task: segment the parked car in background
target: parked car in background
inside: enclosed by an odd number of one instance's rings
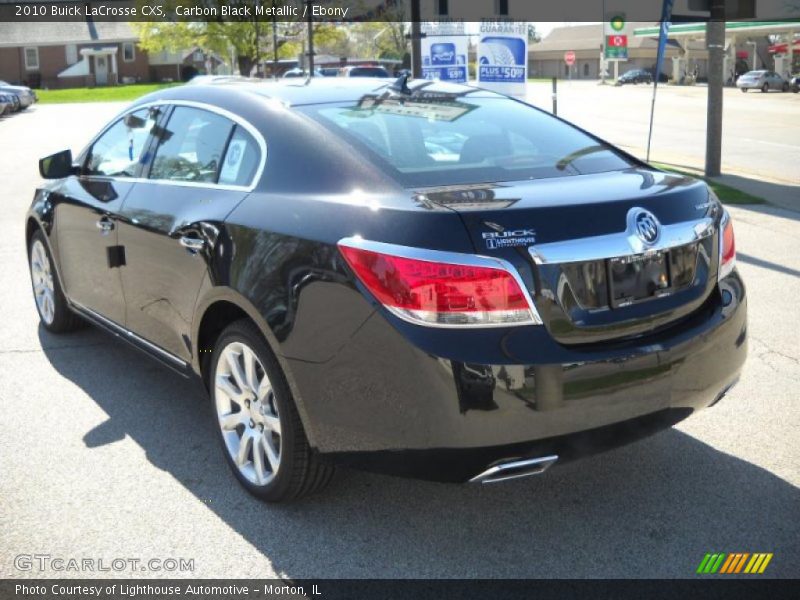
[[[653,75],[648,70],[642,69],[635,69],[627,72],[618,78],[616,85],[635,84],[642,83],[649,84],[653,84]]]
[[[24,224],[34,298],[43,329],[58,334],[90,321],[187,377],[200,377],[210,394],[209,415],[226,462],[247,491],[269,501],[289,501],[326,485],[336,463],[438,481],[488,483],[541,473],[552,465],[639,439],[719,401],[737,380],[747,354],[746,291],[737,269],[732,218],[703,181],[659,170],[544,111],[490,91],[452,84],[315,77],[311,80],[173,87],[141,98],[105,126],[76,158],[67,150],[42,159],[38,170],[48,181],[37,188]],[[47,399],[47,389],[27,393],[33,407]],[[187,446],[185,461],[198,454]]]
[[[7,82],[0,80],[0,93],[8,93],[18,95],[21,110],[24,110],[39,100],[35,93],[29,87],[12,85]]]
[[[740,76],[737,80],[736,85],[742,92],[746,92],[751,89],[757,89],[767,93],[770,90],[789,91],[790,84],[780,75],[774,72],[766,70],[750,71]]]
[[[345,67],[340,70],[340,76],[349,77],[361,77],[384,78],[390,78],[391,76],[389,72],[384,68],[379,66],[348,66],[350,67]]]

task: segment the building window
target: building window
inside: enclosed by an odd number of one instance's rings
[[[65,58],[67,65],[75,64],[78,60],[78,54],[77,45],[73,44],[65,45]]]
[[[129,42],[123,44],[122,49],[123,62],[133,62],[135,59],[135,45]]]
[[[25,68],[30,71],[39,70],[39,54],[38,47],[30,47],[24,49],[24,56]]]
[[[438,15],[443,16],[449,15],[449,11],[448,0],[438,0]]]
[[[508,16],[509,12],[509,0],[495,0],[496,10],[496,14],[500,16]]]

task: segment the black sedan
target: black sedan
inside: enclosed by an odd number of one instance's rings
[[[617,79],[616,85],[635,84],[641,83],[648,84],[653,84],[653,76],[650,71],[643,69],[629,70]]]
[[[299,82],[215,84],[170,88],[138,100],[99,132],[75,159],[68,150],[41,160],[40,173],[51,181],[37,190],[25,223],[33,292],[44,329],[64,333],[88,321],[114,334],[179,373],[204,381],[225,458],[244,488],[269,501],[287,501],[325,486],[337,463],[392,474],[455,482],[491,482],[540,473],[554,463],[622,444],[664,428],[719,400],[738,379],[746,354],[746,291],[736,269],[733,227],[729,215],[703,182],[657,170],[595,137],[527,104],[482,89],[429,82],[408,82],[401,80],[322,78]]]

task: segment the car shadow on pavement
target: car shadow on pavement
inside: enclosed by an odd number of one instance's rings
[[[84,435],[84,443],[91,449],[129,437],[144,450],[149,461],[172,476],[270,560],[276,572],[290,578],[329,577],[692,577],[705,552],[772,552],[776,555],[764,576],[793,576],[800,557],[799,490],[769,471],[722,452],[674,428],[626,447],[549,470],[544,476],[487,486],[437,484],[342,470],[327,491],[290,506],[270,506],[253,499],[236,484],[223,459],[214,430],[209,404],[198,382],[185,380],[93,328],[74,335],[81,348],[59,348],[55,338],[40,327],[39,337],[46,356],[57,372],[79,386],[110,418]],[[199,526],[199,554],[216,547]],[[178,425],[184,438],[174,438]]]

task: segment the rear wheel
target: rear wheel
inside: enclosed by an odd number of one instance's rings
[[[765,83],[764,84],[761,89],[762,93],[765,93],[769,91],[769,84]]]
[[[237,479],[250,493],[265,501],[280,502],[289,501],[322,489],[332,479],[333,467],[321,461],[309,446],[296,406],[279,364],[254,325],[246,320],[239,320],[225,329],[217,342],[210,364],[210,390],[214,415],[226,459]]]
[[[746,88],[741,88],[741,90],[744,94],[745,93],[749,90]]]
[[[782,86],[782,92],[784,92],[784,93],[789,91],[789,87],[790,87],[788,83],[784,83]]]
[[[29,246],[29,265],[33,292],[36,306],[42,325],[49,331],[53,333],[62,333],[76,329],[83,325],[82,321],[69,307],[58,280],[44,235],[41,230],[37,230],[31,238]]]

